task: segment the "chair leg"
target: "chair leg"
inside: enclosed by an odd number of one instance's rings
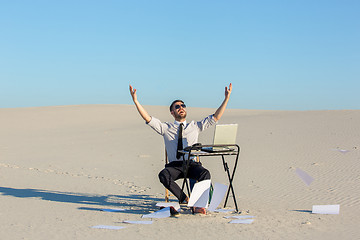
[[[169,193],[168,189],[165,188],[165,202],[169,202]],[[168,162],[168,158],[166,148],[165,150],[165,164],[169,163]]]
[[[165,189],[165,202],[169,202],[169,193],[168,189]]]

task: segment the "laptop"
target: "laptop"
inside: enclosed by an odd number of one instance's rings
[[[221,145],[232,144],[236,144],[236,140],[238,124],[216,124],[214,132],[213,145]],[[233,151],[236,149],[229,147],[204,147],[203,146],[202,151],[211,152],[220,152],[229,151]]]

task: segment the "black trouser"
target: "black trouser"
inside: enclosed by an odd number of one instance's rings
[[[183,166],[183,161],[174,161],[165,165],[164,169],[159,173],[159,178],[161,183],[182,202],[186,199],[186,195],[181,189],[175,181],[181,178],[184,178],[184,172],[185,166]],[[202,166],[203,165],[199,162],[190,161],[189,167],[188,169],[187,178],[192,179],[199,181],[210,179],[210,172]]]

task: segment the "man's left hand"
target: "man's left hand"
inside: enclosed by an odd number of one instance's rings
[[[232,83],[230,83],[229,87],[225,87],[225,98],[229,98],[232,90]]]

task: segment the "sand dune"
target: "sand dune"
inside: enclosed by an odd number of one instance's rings
[[[236,197],[242,215],[256,216],[252,224],[229,224],[226,213],[211,213],[205,216],[193,215],[186,211],[178,218],[153,219],[153,225],[138,225],[124,224],[125,220],[141,220],[142,215],[158,210],[155,204],[164,200],[164,189],[158,180],[157,175],[164,165],[164,148],[162,137],[146,126],[133,105],[82,105],[29,108],[0,109],[0,230],[2,239],[170,239],[231,239],[360,239],[360,203],[360,110],[328,111],[271,111],[227,109],[220,123],[239,123],[237,141],[241,148],[240,160],[234,182]],[[203,164],[212,172],[212,181],[227,184],[226,176],[220,161],[215,158],[210,160],[203,158]],[[340,215],[311,214],[312,205],[340,204]],[[167,107],[157,106],[145,106],[149,113],[164,121],[173,121]],[[188,108],[188,120],[198,120],[212,112],[216,109]],[[300,168],[315,179],[308,187],[295,173],[296,168]],[[203,144],[212,142],[213,129],[208,129],[199,137]],[[126,226],[119,230],[92,229],[97,225]],[[122,208],[128,211],[114,213],[100,211],[104,208]],[[230,198],[229,207],[234,207]]]

